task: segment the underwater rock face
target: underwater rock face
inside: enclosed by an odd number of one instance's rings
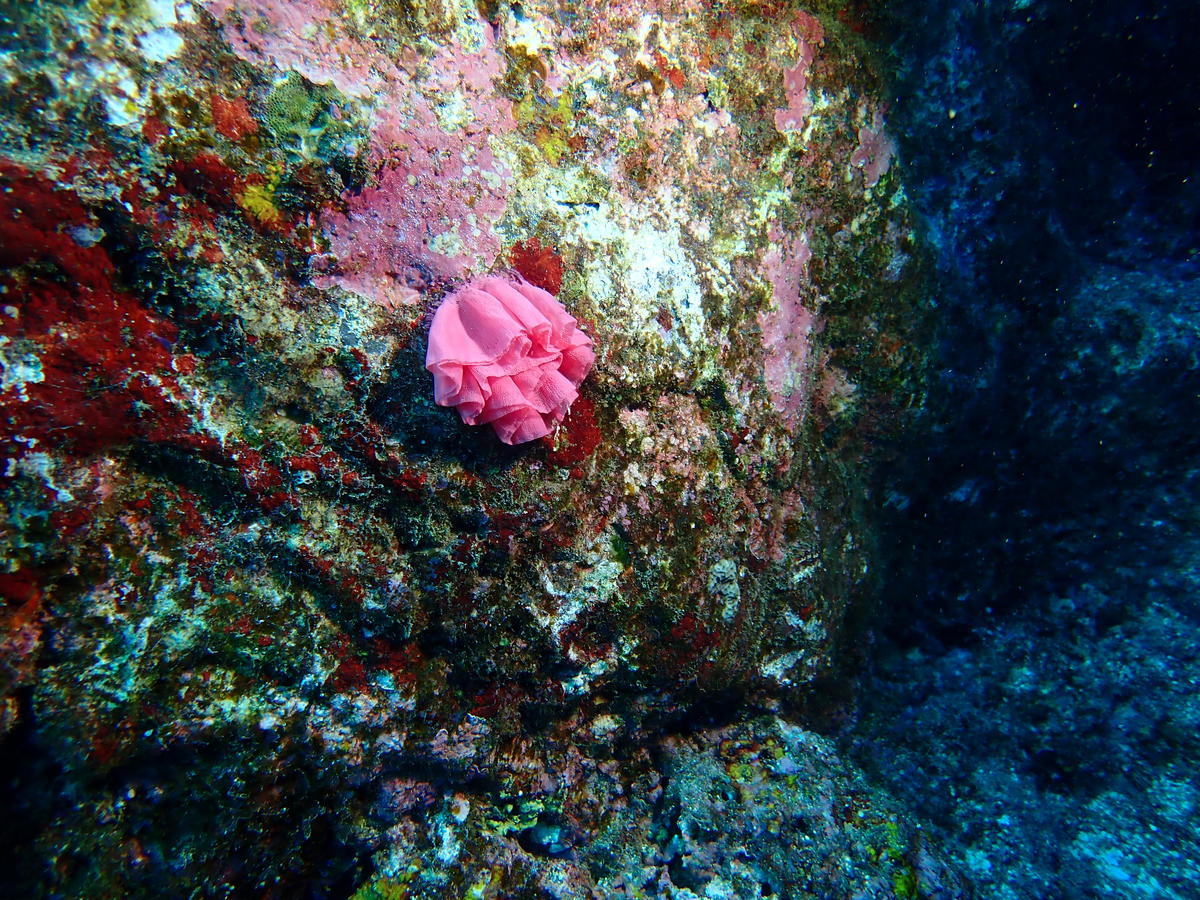
[[[15,18],[0,63],[0,220],[4,553],[0,683],[10,776],[26,828],[3,879],[67,896],[221,894],[349,896],[377,869],[394,884],[361,896],[511,896],[536,889],[557,896],[692,896],[703,880],[734,878],[723,850],[708,850],[703,875],[672,873],[670,855],[633,861],[642,844],[609,827],[651,748],[678,740],[718,702],[802,708],[855,652],[847,617],[870,585],[872,464],[923,396],[925,307],[910,224],[862,18],[820,2],[805,10],[754,2],[475,4],[283,0],[46,3]],[[561,425],[543,439],[512,448],[436,404],[424,357],[432,311],[467,280],[510,272],[557,295],[595,341],[596,364]],[[856,857],[866,871],[918,850],[899,846]],[[910,878],[880,882],[901,897],[923,888],[915,854]],[[761,877],[781,897],[811,874]],[[566,853],[576,860],[568,878],[551,863]],[[715,731],[696,745],[713,759]]]

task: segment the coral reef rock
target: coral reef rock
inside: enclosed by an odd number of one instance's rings
[[[856,660],[872,582],[873,474],[924,396],[929,299],[891,139],[866,4],[727,2],[441,2],[437,0],[49,0],[9,7],[0,56],[0,387],[4,565],[0,665],[6,815],[2,882],[25,896],[486,897],[949,896],[959,890],[927,846],[802,725],[838,700],[830,685]],[[467,280],[506,272],[554,292],[594,342],[597,360],[564,422],[545,438],[512,448],[436,403],[424,359],[432,311]]]

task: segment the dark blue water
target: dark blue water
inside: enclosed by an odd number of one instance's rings
[[[986,897],[1200,897],[1197,863],[1200,737],[1197,489],[1200,453],[1200,6],[1183,2],[926,2],[894,5],[895,102],[907,172],[937,263],[941,311],[940,374],[925,431],[886,498],[897,527],[886,603],[894,613],[864,698],[863,731],[852,738],[863,761],[950,843]]]

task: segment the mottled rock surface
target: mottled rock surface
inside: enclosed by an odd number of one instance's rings
[[[42,4],[14,13],[0,61],[0,332],[5,573],[0,666],[7,778],[21,827],[7,836],[6,882],[50,896],[669,896],[918,896],[956,891],[926,846],[813,737],[793,724],[715,727],[741,709],[795,715],[832,700],[822,686],[853,660],[873,570],[872,470],[923,396],[926,300],[863,8],[765,3],[479,3],[334,0],[96,0]],[[554,293],[594,339],[598,360],[563,426],[545,440],[511,449],[434,403],[424,356],[429,314],[465,278],[509,270]],[[733,811],[725,839],[710,833],[724,808]],[[830,780],[829,808],[816,809],[820,779]]]

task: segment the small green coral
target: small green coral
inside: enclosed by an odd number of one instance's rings
[[[574,99],[572,90],[564,90],[555,101],[548,101],[534,94],[528,95],[514,106],[514,116],[521,126],[534,126],[533,141],[552,165],[557,165],[562,158],[570,152],[569,140],[574,122]]]
[[[493,813],[484,816],[483,830],[485,834],[501,835],[516,834],[532,827],[537,823],[539,818],[548,808],[547,799],[539,797],[511,801],[504,801],[497,804]]]
[[[288,155],[302,160],[355,154],[346,150],[362,137],[349,115],[350,103],[334,86],[315,84],[293,72],[275,84],[264,99],[266,130]],[[335,117],[335,109],[341,113]]]
[[[350,900],[407,900],[410,896],[410,884],[420,872],[420,867],[414,864],[408,867],[403,873],[395,877],[378,877],[357,888]]]

